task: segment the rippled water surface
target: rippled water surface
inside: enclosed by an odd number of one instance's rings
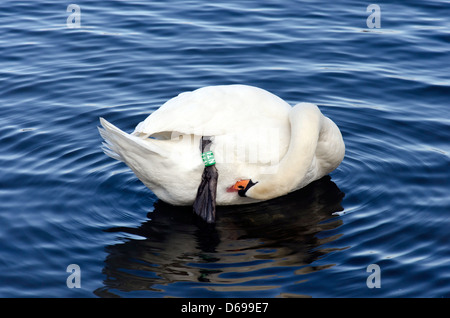
[[[450,7],[447,1],[380,1],[381,28],[367,27],[367,5],[357,1],[322,2],[312,1],[82,1],[76,2],[81,9],[81,28],[71,28],[67,3],[59,1],[2,1],[0,5],[0,228],[0,297],[450,297],[450,199],[449,195],[450,83]],[[97,126],[100,115],[128,132],[166,101],[184,91],[208,85],[244,83],[264,88],[293,104],[304,101],[315,103],[340,126],[346,145],[346,158],[331,175],[285,197],[255,205],[219,208],[217,225],[208,227],[193,217],[191,209],[166,205],[144,186],[125,165],[102,154]],[[81,288],[67,288],[68,264],[80,265]],[[368,288],[369,264],[379,265],[381,288]]]

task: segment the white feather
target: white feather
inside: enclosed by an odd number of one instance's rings
[[[322,114],[316,105],[304,103],[292,107],[280,98],[260,88],[242,85],[229,85],[227,86],[209,86],[190,92],[183,93],[171,99],[140,123],[131,134],[127,134],[102,118],[100,132],[105,141],[103,149],[108,156],[126,163],[143,183],[148,187],[162,200],[175,205],[188,205],[194,202],[204,165],[201,159],[199,144],[201,136],[214,136],[212,148],[217,162],[216,166],[219,172],[217,192],[217,205],[250,203],[279,196],[298,189],[334,170],[344,158],[345,147],[339,130],[333,122]],[[251,179],[258,183],[247,191],[247,198],[239,197],[236,192],[227,192],[227,189],[240,179]]]

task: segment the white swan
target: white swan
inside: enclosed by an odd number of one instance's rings
[[[105,141],[104,150],[106,154],[127,164],[134,172],[138,178],[162,200],[173,205],[192,205],[196,199],[205,167],[201,155],[200,142],[202,136],[211,136],[210,148],[216,161],[215,167],[220,175],[216,179],[216,196],[213,201],[219,205],[244,204],[278,197],[301,188],[333,171],[343,160],[345,148],[341,134],[337,126],[328,118],[322,114],[316,105],[308,103],[300,103],[293,107],[278,97],[262,89],[244,85],[206,86],[191,92],[185,92],[169,100],[137,126],[132,134],[125,133],[104,119],[100,118],[102,127],[98,129]]]

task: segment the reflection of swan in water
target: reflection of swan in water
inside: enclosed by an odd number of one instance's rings
[[[342,220],[333,216],[333,212],[342,210],[340,203],[344,195],[327,176],[302,189],[280,198],[256,204],[230,207],[220,207],[217,211],[217,223],[213,225],[200,222],[190,211],[190,207],[175,207],[158,201],[153,212],[149,213],[149,220],[137,228],[112,228],[109,232],[123,232],[139,236],[146,239],[127,239],[126,242],[107,247],[106,265],[103,272],[108,276],[104,282],[105,286],[96,290],[95,294],[101,297],[109,297],[126,292],[147,290],[148,293],[170,289],[170,284],[177,282],[189,282],[189,287],[184,288],[185,295],[180,295],[180,287],[177,288],[179,296],[192,296],[192,286],[207,288],[201,289],[195,288],[196,292],[271,289],[276,282],[265,284],[265,277],[273,276],[270,268],[281,266],[295,266],[294,270],[296,274],[306,273],[322,269],[310,264],[331,250],[318,250],[322,244],[336,239],[340,235],[317,237],[317,233],[337,228],[342,224]],[[262,281],[260,285],[251,282],[256,279]],[[297,275],[293,275],[292,280],[299,281]]]

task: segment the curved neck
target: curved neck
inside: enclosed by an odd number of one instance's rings
[[[302,186],[302,182],[308,182],[305,178],[310,168],[315,155],[321,128],[322,128],[323,116],[316,105],[307,103],[300,103],[293,107],[289,113],[289,117],[291,128],[291,135],[289,147],[286,153],[282,159],[274,169],[274,174],[269,174],[264,176],[260,179],[258,184],[248,191],[247,196],[257,199],[269,199],[286,194],[294,189]]]

